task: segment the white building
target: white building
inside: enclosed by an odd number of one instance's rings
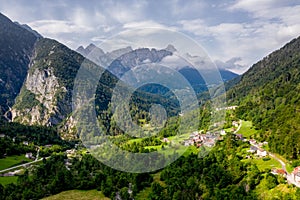
[[[33,158],[33,154],[31,153],[27,153],[26,152],[25,157],[31,159]]]
[[[226,135],[226,134],[225,130],[221,130],[220,133],[220,135]]]
[[[292,179],[293,178],[295,182],[300,183],[300,166],[299,166],[295,168],[294,169],[291,175],[292,175]]]
[[[256,140],[254,139],[250,139],[249,142],[251,145],[255,145],[256,144]]]
[[[267,156],[267,152],[263,149],[259,148],[257,150],[257,156],[263,157]]]
[[[233,121],[232,124],[233,126],[238,127],[239,125],[240,124],[236,121]]]

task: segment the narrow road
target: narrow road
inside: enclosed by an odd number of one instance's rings
[[[0,170],[0,173],[3,173],[11,171],[20,167],[25,167],[38,162],[43,160],[43,158],[39,158],[41,159],[30,162],[19,165],[12,167],[2,170]],[[47,157],[46,159],[50,158],[51,157]]]
[[[296,182],[293,178],[291,174],[289,173],[288,172],[286,168],[286,164],[279,158],[275,155],[267,151],[266,151],[268,155],[278,161],[281,165],[283,170],[287,173],[286,175],[286,179],[289,184],[291,184],[295,185],[295,186],[300,188],[300,183]],[[242,120],[238,121],[240,122],[238,127],[236,131],[234,131],[235,134],[239,131],[242,125]],[[262,150],[262,148],[255,144],[252,145],[256,147],[257,148],[261,148]]]
[[[288,173],[286,169],[286,164],[280,159],[274,155],[269,152],[266,152],[270,155],[269,156],[275,159],[279,162],[280,162],[281,166],[282,164],[282,169],[286,171]]]
[[[38,146],[38,149],[35,161],[37,161],[38,160],[40,148]]]
[[[282,166],[282,169],[286,171],[287,175],[286,173],[286,179],[289,184],[291,184],[295,185],[295,186],[300,188],[300,183],[297,183],[293,178],[291,174],[287,172],[289,171],[286,170],[286,165],[280,158],[276,157],[277,156],[267,151],[267,154],[271,157],[278,161]],[[257,145],[252,145],[258,148],[261,148]]]
[[[242,120],[239,120],[239,125],[238,127],[234,132],[235,135],[240,129],[242,125]]]

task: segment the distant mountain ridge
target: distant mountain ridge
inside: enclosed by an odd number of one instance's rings
[[[139,48],[134,50],[130,47],[119,49],[112,52],[104,53],[104,51],[92,43],[85,48],[81,46],[77,48],[77,52],[90,59],[100,65],[104,63],[109,71],[115,75],[120,78],[127,72],[135,67],[139,65],[151,63],[156,63],[160,64],[163,59],[174,54],[177,50],[173,45],[169,44],[166,48],[158,50],[154,48],[151,49],[147,48]],[[215,82],[211,79],[212,83],[206,83],[203,78],[195,68],[188,66],[182,66],[178,65],[175,69],[185,77],[189,81],[193,88],[198,94],[208,89],[209,84],[220,84],[219,82]],[[238,76],[238,75],[232,72],[225,69],[220,68],[219,71],[221,77],[224,82],[228,81]],[[149,88],[145,87],[142,91],[153,91],[153,88]],[[213,77],[210,73],[208,68],[206,75],[209,77]],[[113,52],[119,52],[113,56],[112,56]],[[105,62],[109,60],[112,63]]]

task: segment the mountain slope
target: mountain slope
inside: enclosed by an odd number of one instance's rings
[[[238,103],[239,107],[237,111],[239,116],[244,119],[251,120],[258,129],[261,129],[259,137],[263,140],[269,141],[271,151],[279,153],[291,159],[295,159],[300,157],[300,127],[299,123],[300,119],[300,36],[290,42],[280,49],[272,53],[251,67],[246,73],[242,75],[240,81],[233,88],[229,90],[227,95],[230,103]]]
[[[71,92],[73,85],[73,80],[84,58],[75,52],[72,51],[63,45],[53,40],[47,39],[41,39],[35,44],[34,54],[32,58],[32,62],[25,81],[20,93],[17,98],[15,104],[12,109],[12,113],[13,121],[29,124],[50,125],[55,125],[62,121],[71,111]]]
[[[72,92],[75,78],[80,67],[85,58],[81,55],[54,40],[43,38],[36,43],[32,60],[27,76],[20,93],[16,98],[16,102],[12,108],[12,117],[14,122],[19,122],[23,124],[53,126],[60,125],[64,127],[64,131],[69,132],[74,125],[70,121],[74,120],[68,117],[72,112]],[[95,101],[97,113],[106,129],[110,131],[111,113],[107,112],[111,98],[113,90],[119,79],[109,72],[98,66],[100,70],[104,71],[98,84]],[[179,106],[177,102],[158,95],[149,94],[138,91],[132,95],[132,115],[138,115],[140,107],[144,110],[148,111],[151,103],[158,103],[166,106],[168,111],[174,113]],[[97,67],[92,61],[85,61],[88,62]],[[121,133],[117,131],[114,133]]]
[[[75,78],[83,60],[103,72],[102,76],[98,83],[95,96],[96,111],[101,122],[105,125],[107,130],[111,130],[111,113],[106,110],[109,109],[113,89],[120,80],[108,71],[83,57],[83,56],[54,40],[43,38],[29,27],[25,25],[14,23],[2,14],[0,14],[1,27],[0,32],[0,112],[1,118],[9,118],[13,121],[29,125],[59,126],[67,132],[74,128],[74,120],[70,116],[72,112],[72,92]],[[178,112],[178,101],[174,100],[158,95],[137,91],[132,96],[130,104],[132,118],[136,119],[148,117],[147,114],[152,103],[161,104],[166,107],[168,115],[172,116]],[[115,56],[133,49],[128,48],[111,52],[108,55]],[[123,83],[121,83],[126,91],[129,88]],[[93,50],[94,46],[90,46],[88,50]],[[120,133],[120,131],[115,131],[114,134]]]
[[[31,31],[29,31],[21,26],[14,23],[6,17],[0,13],[0,78],[0,116],[3,116],[9,109],[13,105],[14,101],[20,90],[25,79],[30,61],[35,42],[40,38]],[[10,117],[8,113],[6,117]]]
[[[203,78],[196,69],[189,67],[185,67],[178,70],[178,72],[182,74],[189,82],[193,88],[197,93],[200,93],[208,90],[207,88],[207,84]],[[221,77],[224,82],[231,80],[238,76],[238,75],[234,73],[224,69],[219,69],[219,72]],[[207,77],[210,77],[208,72]]]

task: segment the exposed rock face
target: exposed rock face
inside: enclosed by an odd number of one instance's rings
[[[61,109],[58,106],[58,100],[56,97],[57,94],[62,93],[66,93],[67,89],[63,86],[60,86],[57,77],[53,74],[53,70],[50,68],[44,70],[36,69],[31,73],[29,73],[27,77],[24,85],[25,89],[29,91],[34,94],[35,98],[38,102],[35,106],[29,109],[21,110],[14,107],[12,111],[12,117],[13,121],[16,120],[23,123],[45,125],[53,125],[57,124],[64,119],[66,113],[61,113]],[[25,117],[19,117],[23,115]]]
[[[172,52],[162,49],[164,50],[160,50],[145,48],[140,48],[124,54],[120,56],[120,57],[116,59],[108,66],[108,70],[118,77],[122,77],[126,72],[135,67],[141,64],[146,63],[157,63],[161,61],[164,57],[172,55]]]
[[[118,49],[111,52],[104,53],[103,50],[97,47],[93,44],[91,44],[84,49],[81,45],[76,51],[101,66],[107,68],[111,73],[115,75],[119,78],[126,72],[140,64],[146,63],[156,63],[160,62],[165,56],[173,55],[171,54],[177,50],[172,45],[168,45],[166,49],[159,50],[146,48],[141,48],[133,50],[130,46],[125,48]]]
[[[86,47],[87,48],[81,47],[83,46],[78,47],[76,51],[85,57],[89,59],[97,64],[102,67],[107,68],[114,60],[125,54],[130,52],[134,50],[130,47],[130,46],[112,51],[110,52],[104,53],[104,51],[100,48],[94,45],[95,44],[91,44]]]
[[[46,39],[41,40],[43,41],[38,42],[30,68],[20,93],[16,99],[16,102],[12,109],[12,119],[13,121],[31,125],[35,124],[48,126],[57,125],[63,121],[72,111],[71,104],[71,98],[72,82],[83,58],[76,54],[72,55],[72,50],[65,50],[66,47],[54,41]],[[64,69],[67,72],[60,74]],[[72,69],[70,64],[74,65]]]
[[[93,54],[98,56],[99,57],[104,56],[105,54],[103,50],[97,47],[93,44],[88,45],[86,48],[85,48],[81,46],[77,48],[77,50],[76,51],[86,57],[88,57],[91,52],[93,52]]]
[[[65,121],[58,127],[58,130],[60,133],[61,138],[65,140],[70,140],[75,139],[79,136],[78,135],[76,127],[77,122],[76,121],[73,116],[68,116]]]

